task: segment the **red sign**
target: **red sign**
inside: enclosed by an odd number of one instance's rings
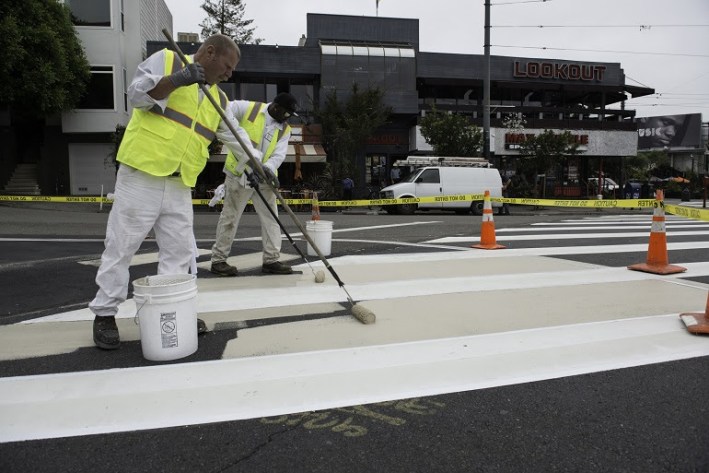
[[[524,143],[527,139],[531,139],[535,137],[535,134],[511,133],[505,133],[505,149],[518,149],[522,143]],[[589,135],[585,134],[580,134],[578,135],[571,135],[570,139],[574,143],[580,146],[587,146],[589,142]]]
[[[515,61],[513,76],[517,78],[533,78],[590,81],[602,81],[606,69],[605,65],[582,64],[572,63],[560,63],[529,61],[525,62]]]
[[[371,137],[367,140],[367,144],[372,145],[399,145],[404,144],[404,140],[402,136],[397,134],[379,134]]]

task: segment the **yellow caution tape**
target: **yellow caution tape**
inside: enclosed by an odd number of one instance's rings
[[[108,203],[113,202],[105,197],[95,196],[77,196],[61,197],[39,196],[31,195],[27,196],[15,195],[0,195],[0,201],[19,202],[53,202],[76,203]]]
[[[491,200],[510,204],[541,206],[564,207],[587,208],[652,208],[657,200],[653,199],[600,199],[578,200],[542,199],[519,198],[491,198]]]
[[[600,199],[578,200],[515,198],[492,197],[490,201],[519,205],[582,208],[653,208],[657,201],[653,199]],[[484,201],[484,194],[460,194],[443,196],[413,198],[345,200],[331,201],[319,201],[319,207],[350,207],[383,206],[406,204],[460,202]],[[72,203],[104,203],[109,204],[114,201],[106,197],[94,196],[66,196],[0,195],[0,202],[49,202]],[[704,209],[664,204],[665,212],[680,216],[709,222],[709,209]],[[308,206],[313,203],[313,199],[284,199],[288,205]],[[207,206],[212,199],[192,199],[193,205]],[[222,200],[217,204],[223,204]]]
[[[692,219],[705,221],[709,221],[709,209],[704,209],[689,207],[665,204],[664,208],[667,214],[668,213]]]

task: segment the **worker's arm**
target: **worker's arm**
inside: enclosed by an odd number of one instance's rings
[[[240,126],[239,122],[244,115],[250,102],[237,100],[229,102],[226,108],[225,113],[234,129],[236,130],[240,138],[254,158],[260,162],[262,158],[262,153],[253,147],[250,138],[244,129]],[[239,142],[234,136],[227,124],[222,120],[216,133],[217,137],[234,155],[239,164],[237,167],[243,169],[249,162],[249,158]]]
[[[149,109],[157,104],[164,110],[167,104],[167,100],[170,94],[179,87],[200,83],[204,83],[204,69],[197,63],[191,63],[182,69],[170,75],[164,75],[165,63],[165,49],[153,54],[140,64],[128,89],[128,100],[134,108]]]

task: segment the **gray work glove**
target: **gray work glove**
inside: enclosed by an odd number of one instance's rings
[[[277,177],[273,171],[268,167],[266,166],[262,166],[263,170],[268,182],[275,188],[279,188],[280,187],[280,183]]]
[[[172,82],[175,87],[179,87],[191,85],[197,83],[203,84],[205,81],[205,77],[204,68],[198,63],[191,63],[182,69],[168,76],[168,79]]]

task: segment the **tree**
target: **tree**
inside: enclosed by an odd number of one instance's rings
[[[573,135],[568,131],[559,134],[555,133],[551,130],[544,130],[544,132],[538,135],[526,135],[520,146],[519,152],[521,158],[518,163],[517,169],[519,173],[526,177],[527,182],[536,182],[536,176],[542,174],[553,173],[561,167],[557,166],[561,164],[570,156],[574,156],[578,154],[578,145],[575,141]]]
[[[479,156],[482,148],[483,138],[481,130],[469,122],[468,118],[463,115],[440,112],[435,108],[420,120],[421,132],[425,139],[432,147],[436,156]]]
[[[363,150],[368,139],[374,134],[375,130],[386,123],[391,113],[391,108],[384,105],[383,100],[384,92],[377,88],[368,88],[361,91],[356,83],[352,87],[350,94],[345,101],[338,100],[335,90],[328,94],[323,107],[316,107],[314,114],[323,127],[323,145],[331,159],[328,170],[329,178],[333,185],[339,182],[348,175],[352,175],[355,168],[355,159]]]
[[[208,16],[203,22],[198,25],[202,27],[201,33],[203,40],[214,34],[219,33],[229,36],[238,44],[259,44],[264,40],[260,38],[254,38],[255,27],[250,27],[254,20],[244,20],[243,17],[245,13],[245,4],[240,0],[205,0],[201,7],[206,12]]]
[[[669,159],[666,152],[656,151],[639,152],[636,156],[630,156],[625,158],[625,173],[629,179],[647,180],[651,175],[655,175],[655,169],[662,170],[669,167]],[[658,177],[668,177],[666,176],[655,176]]]
[[[0,107],[8,107],[14,114],[29,117],[39,117],[75,108],[85,91],[91,77],[90,67],[71,20],[71,13],[67,6],[55,0],[5,0],[0,5],[0,49],[4,55],[0,71]]]

